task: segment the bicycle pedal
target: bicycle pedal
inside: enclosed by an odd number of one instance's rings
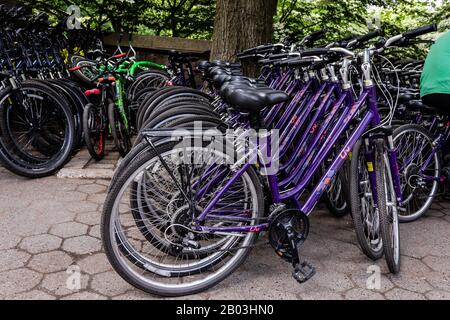
[[[305,282],[315,275],[316,272],[314,267],[309,263],[305,261],[296,266],[292,274],[295,280],[299,282],[300,283],[304,283]]]

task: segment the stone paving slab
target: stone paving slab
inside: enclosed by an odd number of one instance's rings
[[[30,180],[18,177],[0,168],[0,299],[161,299],[135,289],[119,277],[112,269],[103,252],[99,234],[100,212],[109,181],[101,179],[60,179],[53,177],[36,180]],[[336,219],[320,206],[311,216],[311,232],[301,251],[301,255],[317,267],[317,273],[312,279],[300,286],[291,276],[291,267],[275,255],[272,249],[262,241],[252,252],[248,259],[235,273],[218,285],[203,293],[179,299],[390,299],[450,299],[450,207],[448,202],[438,202],[433,207],[433,212],[416,222],[401,225],[402,257],[402,269],[400,275],[390,275],[384,261],[371,262],[358,249],[350,218]],[[371,290],[367,286],[369,272],[375,265],[381,271],[379,288]],[[80,274],[79,282],[71,276],[76,272]]]
[[[112,141],[108,141],[106,148],[107,148],[108,152],[102,160],[97,162],[90,157],[89,153],[85,147],[79,151],[77,153],[57,174],[57,177],[62,178],[87,179],[111,179],[116,168],[119,162],[119,154],[115,151],[113,151],[113,145]]]

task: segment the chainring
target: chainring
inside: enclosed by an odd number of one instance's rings
[[[288,262],[292,261],[293,254],[289,240],[287,231],[289,227],[295,233],[295,240],[297,245],[301,245],[307,238],[309,231],[309,220],[307,216],[297,209],[288,209],[281,211],[271,218],[268,231],[270,244],[274,249],[277,255]]]

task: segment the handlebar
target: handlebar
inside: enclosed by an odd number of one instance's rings
[[[76,66],[68,69],[69,72],[73,72],[81,69],[83,67],[81,66]]]
[[[285,58],[289,58],[289,57],[293,58],[295,57],[299,57],[301,54],[297,52],[294,52],[290,53],[283,53],[270,55],[268,58],[268,60],[277,60]]]

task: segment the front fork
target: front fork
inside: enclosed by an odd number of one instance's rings
[[[364,156],[366,163],[366,168],[368,172],[370,186],[372,191],[372,195],[373,201],[376,208],[378,205],[378,201],[376,183],[375,164],[374,166],[375,160],[375,149],[374,145],[370,139],[365,137],[364,142],[364,147],[365,145],[364,152]]]
[[[114,86],[115,90],[115,97],[114,102],[119,111],[120,116],[122,119],[126,129],[129,130],[129,126],[128,119],[124,104],[124,93],[123,89],[122,82],[118,81],[116,81]]]
[[[394,144],[393,139],[392,133],[390,132],[384,135],[387,151],[392,178],[394,188],[398,205],[402,205],[403,201],[402,191],[401,187],[400,174],[398,166],[397,155],[397,149]],[[373,146],[373,140],[366,138],[364,139],[365,149],[365,156],[367,168],[369,175],[369,179],[371,186],[373,197],[374,202],[377,207],[377,201],[376,176],[374,162],[375,164],[375,149]]]
[[[387,144],[387,150],[388,156],[391,172],[393,183],[398,205],[402,206],[403,200],[402,190],[401,187],[400,174],[398,166],[397,151],[398,151],[394,144],[393,138],[392,134],[390,134],[386,136]]]

